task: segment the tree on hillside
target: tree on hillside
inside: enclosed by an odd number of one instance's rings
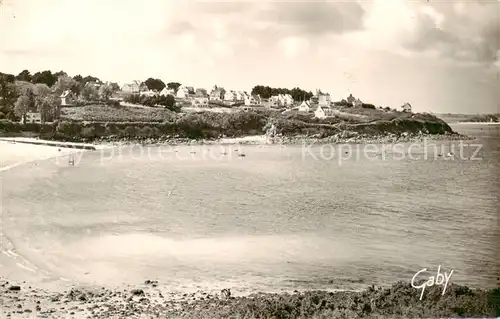
[[[14,110],[14,105],[17,99],[18,95],[14,82],[16,78],[12,75],[8,74],[0,73],[0,112],[4,114],[8,118],[13,119],[15,115]]]
[[[96,87],[95,86],[91,84],[88,84],[84,86],[80,93],[81,96],[84,100],[89,101],[94,101],[98,100],[99,97],[99,93]]]
[[[105,84],[100,86],[98,93],[101,100],[106,101],[111,97],[114,92],[112,86],[108,84]]]
[[[83,83],[83,77],[81,75],[77,75],[73,77],[74,80],[81,83],[82,81]]]
[[[309,100],[311,97],[312,99],[313,93],[311,92],[307,92],[297,87],[289,91],[289,93],[295,101],[300,101]]]
[[[165,102],[164,105],[167,109],[178,112],[180,110],[177,108],[176,107],[176,103],[175,99],[172,95],[168,94],[165,98]]]
[[[101,83],[101,80],[99,78],[88,75],[89,76],[84,77],[82,80],[83,83],[85,84],[90,82]]]
[[[67,76],[69,75],[65,72],[61,70],[61,71],[54,73],[54,76],[58,77],[56,78],[63,76]]]
[[[56,111],[58,108],[60,101],[54,94],[50,94],[45,96],[37,96],[36,103],[37,110],[41,115],[42,124],[43,123],[54,120],[56,116]]]
[[[27,97],[28,97],[29,103],[29,110],[35,110],[35,100],[36,96],[34,91],[34,87],[30,86],[25,88],[24,88],[21,94]]]
[[[39,84],[35,84],[34,89],[35,96],[46,96],[52,93],[52,91],[46,84],[40,83]]]
[[[176,82],[171,82],[167,83],[167,85],[168,90],[169,89],[173,89],[176,93],[178,89],[181,85],[180,83]]]
[[[26,94],[21,94],[17,99],[14,106],[14,111],[16,116],[20,118],[24,121],[27,113],[29,111],[31,102],[29,96],[25,95]]]
[[[29,89],[34,90],[35,85],[29,82],[16,80],[15,82],[15,86],[18,93],[20,94],[26,90]]]
[[[55,84],[57,80],[57,76],[56,76],[49,70],[45,70],[47,71],[40,72],[36,72],[32,77],[31,82],[35,84],[38,83],[43,83],[50,87],[51,87]]]
[[[111,85],[111,88],[113,92],[120,91],[120,85],[119,87],[118,83],[113,82],[109,85]]]
[[[52,91],[47,85],[39,83],[35,85],[34,94],[35,92],[35,104],[37,111],[41,113],[42,123],[50,119],[54,118],[55,112],[56,107],[59,102],[60,104],[60,99]]]
[[[163,90],[166,86],[164,82],[160,79],[158,79],[148,78],[145,82],[146,86],[151,90],[155,90],[159,92],[159,91]]]
[[[78,82],[72,78],[66,75],[60,75],[58,78],[57,82],[54,84],[53,88],[55,92],[57,95],[61,95],[64,91],[69,90],[70,90],[74,93],[78,93],[79,89],[78,88]]]
[[[25,69],[16,76],[16,80],[30,82],[32,77],[30,71]]]
[[[0,72],[0,79],[4,80],[6,82],[12,83],[16,80],[14,75],[12,74],[4,73]]]
[[[269,98],[272,96],[280,94],[290,94],[294,100],[299,101],[308,100],[313,96],[313,92],[308,92],[304,90],[297,87],[291,90],[286,88],[272,88],[268,86],[257,85],[252,89],[251,94],[254,95],[259,95],[263,98]]]

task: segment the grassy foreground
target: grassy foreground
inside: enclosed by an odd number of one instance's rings
[[[74,288],[63,293],[52,293],[24,286],[16,286],[3,280],[0,289],[0,308],[7,317],[16,318],[195,318],[209,318],[213,319],[232,318],[250,319],[265,318],[283,319],[288,318],[389,318],[484,317],[500,316],[500,289],[486,291],[469,289],[468,287],[455,285],[448,286],[445,295],[442,295],[442,287],[435,286],[427,288],[423,299],[419,301],[420,293],[408,283],[397,283],[387,288],[377,288],[373,287],[361,292],[337,292],[315,291],[274,294],[258,294],[242,297],[230,297],[200,293],[175,296],[156,282],[147,281],[143,286],[119,290],[113,290],[102,288]]]

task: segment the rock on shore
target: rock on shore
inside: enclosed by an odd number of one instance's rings
[[[431,140],[435,141],[444,140],[448,141],[471,140],[474,138],[459,134],[426,134],[421,132],[416,134],[406,133],[398,134],[390,133],[382,135],[376,135],[362,134],[355,132],[343,131],[343,132],[330,136],[313,135],[313,136],[304,135],[290,136],[250,136],[238,138],[200,139],[194,139],[175,137],[149,138],[141,139],[128,139],[109,137],[103,138],[94,142],[99,143],[119,145],[135,144],[150,145],[155,145],[159,144],[166,145],[196,145],[231,144],[250,145],[273,144],[279,145],[326,144],[389,144],[415,142],[421,142],[425,140]]]
[[[409,317],[489,317],[499,315],[499,305],[500,289],[487,291],[470,289],[464,286],[450,285],[443,297],[441,288],[435,286],[427,289],[423,300],[419,300],[420,293],[408,283],[397,283],[387,288],[371,287],[363,292],[338,292],[314,291],[274,294],[255,294],[243,297],[232,297],[228,291],[213,295],[201,292],[181,295],[168,292],[168,287],[163,287],[155,281],[147,281],[143,284],[133,288],[112,290],[100,287],[86,288],[74,288],[63,293],[56,293],[30,287],[26,283],[18,284],[9,282],[2,278],[0,282],[0,309],[5,318],[168,318],[326,318]]]

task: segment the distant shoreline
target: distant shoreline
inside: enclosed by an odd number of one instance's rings
[[[0,141],[6,142],[48,146],[53,147],[76,149],[95,151],[101,149],[119,146],[132,145],[154,146],[157,145],[201,145],[302,145],[306,144],[311,145],[338,144],[390,144],[414,142],[420,142],[425,140],[442,141],[465,140],[471,140],[475,138],[460,134],[388,134],[380,136],[371,136],[364,134],[341,134],[343,133],[325,137],[297,136],[285,136],[271,137],[264,135],[252,135],[241,137],[225,137],[217,139],[200,139],[178,138],[149,138],[141,140],[137,139],[103,139],[95,141],[91,144],[82,142],[68,142],[22,137],[1,137]]]
[[[479,125],[500,125],[500,122],[453,122],[448,124],[453,125],[462,125],[460,124],[470,125],[474,124]]]

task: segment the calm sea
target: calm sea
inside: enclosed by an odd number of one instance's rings
[[[418,270],[428,268],[427,277],[435,274],[439,265],[443,271],[453,271],[452,282],[485,288],[496,287],[500,246],[499,209],[500,125],[456,125],[454,129],[477,137],[459,152],[459,142],[435,143],[437,150],[431,145],[403,145],[406,155],[397,154],[394,149],[369,148],[368,156],[361,150],[333,147],[276,146],[180,147],[176,150],[156,147],[86,153],[71,166],[66,158],[21,166],[2,173],[2,225],[5,236],[13,245],[16,253],[32,263],[33,270],[57,279],[61,278],[76,282],[105,284],[138,283],[154,278],[174,290],[218,289],[230,286],[237,293],[302,289],[357,289],[373,284],[385,285],[400,280],[409,281]]]

